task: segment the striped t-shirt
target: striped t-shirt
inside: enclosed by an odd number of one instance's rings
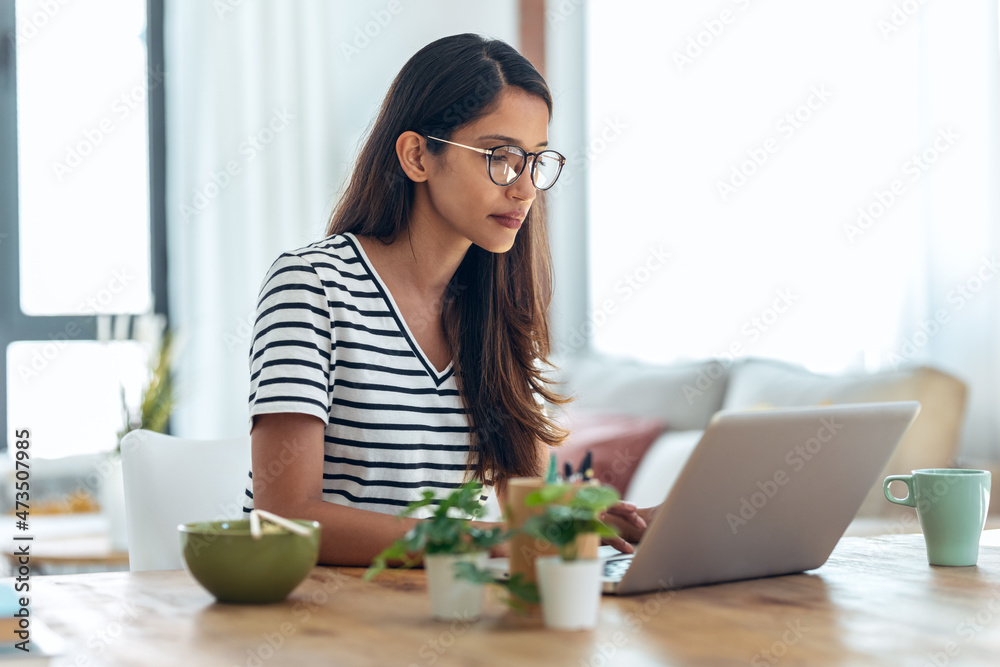
[[[468,418],[458,391],[452,363],[439,373],[420,349],[389,292],[353,234],[334,235],[300,249],[282,254],[267,272],[260,292],[250,352],[251,391],[249,397],[250,420],[261,414],[293,412],[314,415],[326,422],[323,474],[323,500],[393,515],[431,489],[439,499],[466,481],[471,439]],[[269,480],[267,471],[251,471],[244,512],[253,508],[253,476]],[[415,516],[427,517],[432,509],[426,508]],[[487,500],[489,488],[480,499]]]

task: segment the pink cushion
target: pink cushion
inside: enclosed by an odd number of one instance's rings
[[[560,420],[561,425],[570,431],[570,435],[563,445],[552,449],[557,458],[558,472],[563,473],[565,463],[570,463],[573,472],[577,472],[587,452],[592,452],[592,467],[595,477],[603,483],[616,488],[623,497],[629,483],[642,458],[650,446],[667,429],[667,424],[660,420],[650,418],[615,414],[601,414],[569,409]]]

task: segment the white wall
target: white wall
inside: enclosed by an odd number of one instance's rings
[[[546,79],[553,96],[553,118],[550,130],[550,145],[568,158],[559,181],[547,195],[555,288],[551,310],[551,321],[554,351],[560,355],[585,349],[589,343],[592,331],[588,319],[588,227],[590,220],[587,204],[588,160],[587,29],[587,13],[581,3],[568,0],[548,0],[546,15]]]

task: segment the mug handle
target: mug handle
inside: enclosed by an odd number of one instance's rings
[[[893,475],[885,478],[883,488],[886,499],[893,503],[911,507],[916,507],[916,502],[914,497],[913,480],[912,475]],[[907,496],[901,499],[896,497],[890,492],[889,487],[892,481],[901,481],[906,484],[908,491]]]

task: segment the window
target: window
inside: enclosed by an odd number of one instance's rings
[[[15,428],[32,428],[34,456],[47,458],[112,449],[121,423],[121,390],[134,402],[145,373],[149,349],[132,340],[133,315],[166,310],[163,218],[163,126],[162,3],[130,0],[96,3],[64,3],[17,0],[0,8],[0,34],[7,35],[0,65],[0,190],[4,206],[0,243],[5,283],[0,296],[3,325],[0,329],[3,429],[9,442]]]
[[[803,363],[817,371],[890,368],[900,361],[940,360],[951,332],[929,341],[919,327],[941,309],[949,309],[948,290],[977,273],[988,239],[982,230],[991,218],[988,195],[996,124],[996,8],[916,5],[906,10],[854,0],[832,4],[730,0],[712,8],[698,3],[589,3],[589,110],[590,309],[596,350],[665,362],[686,358],[763,356]],[[914,336],[925,344],[908,357],[906,341]],[[971,36],[967,26],[988,26]]]

